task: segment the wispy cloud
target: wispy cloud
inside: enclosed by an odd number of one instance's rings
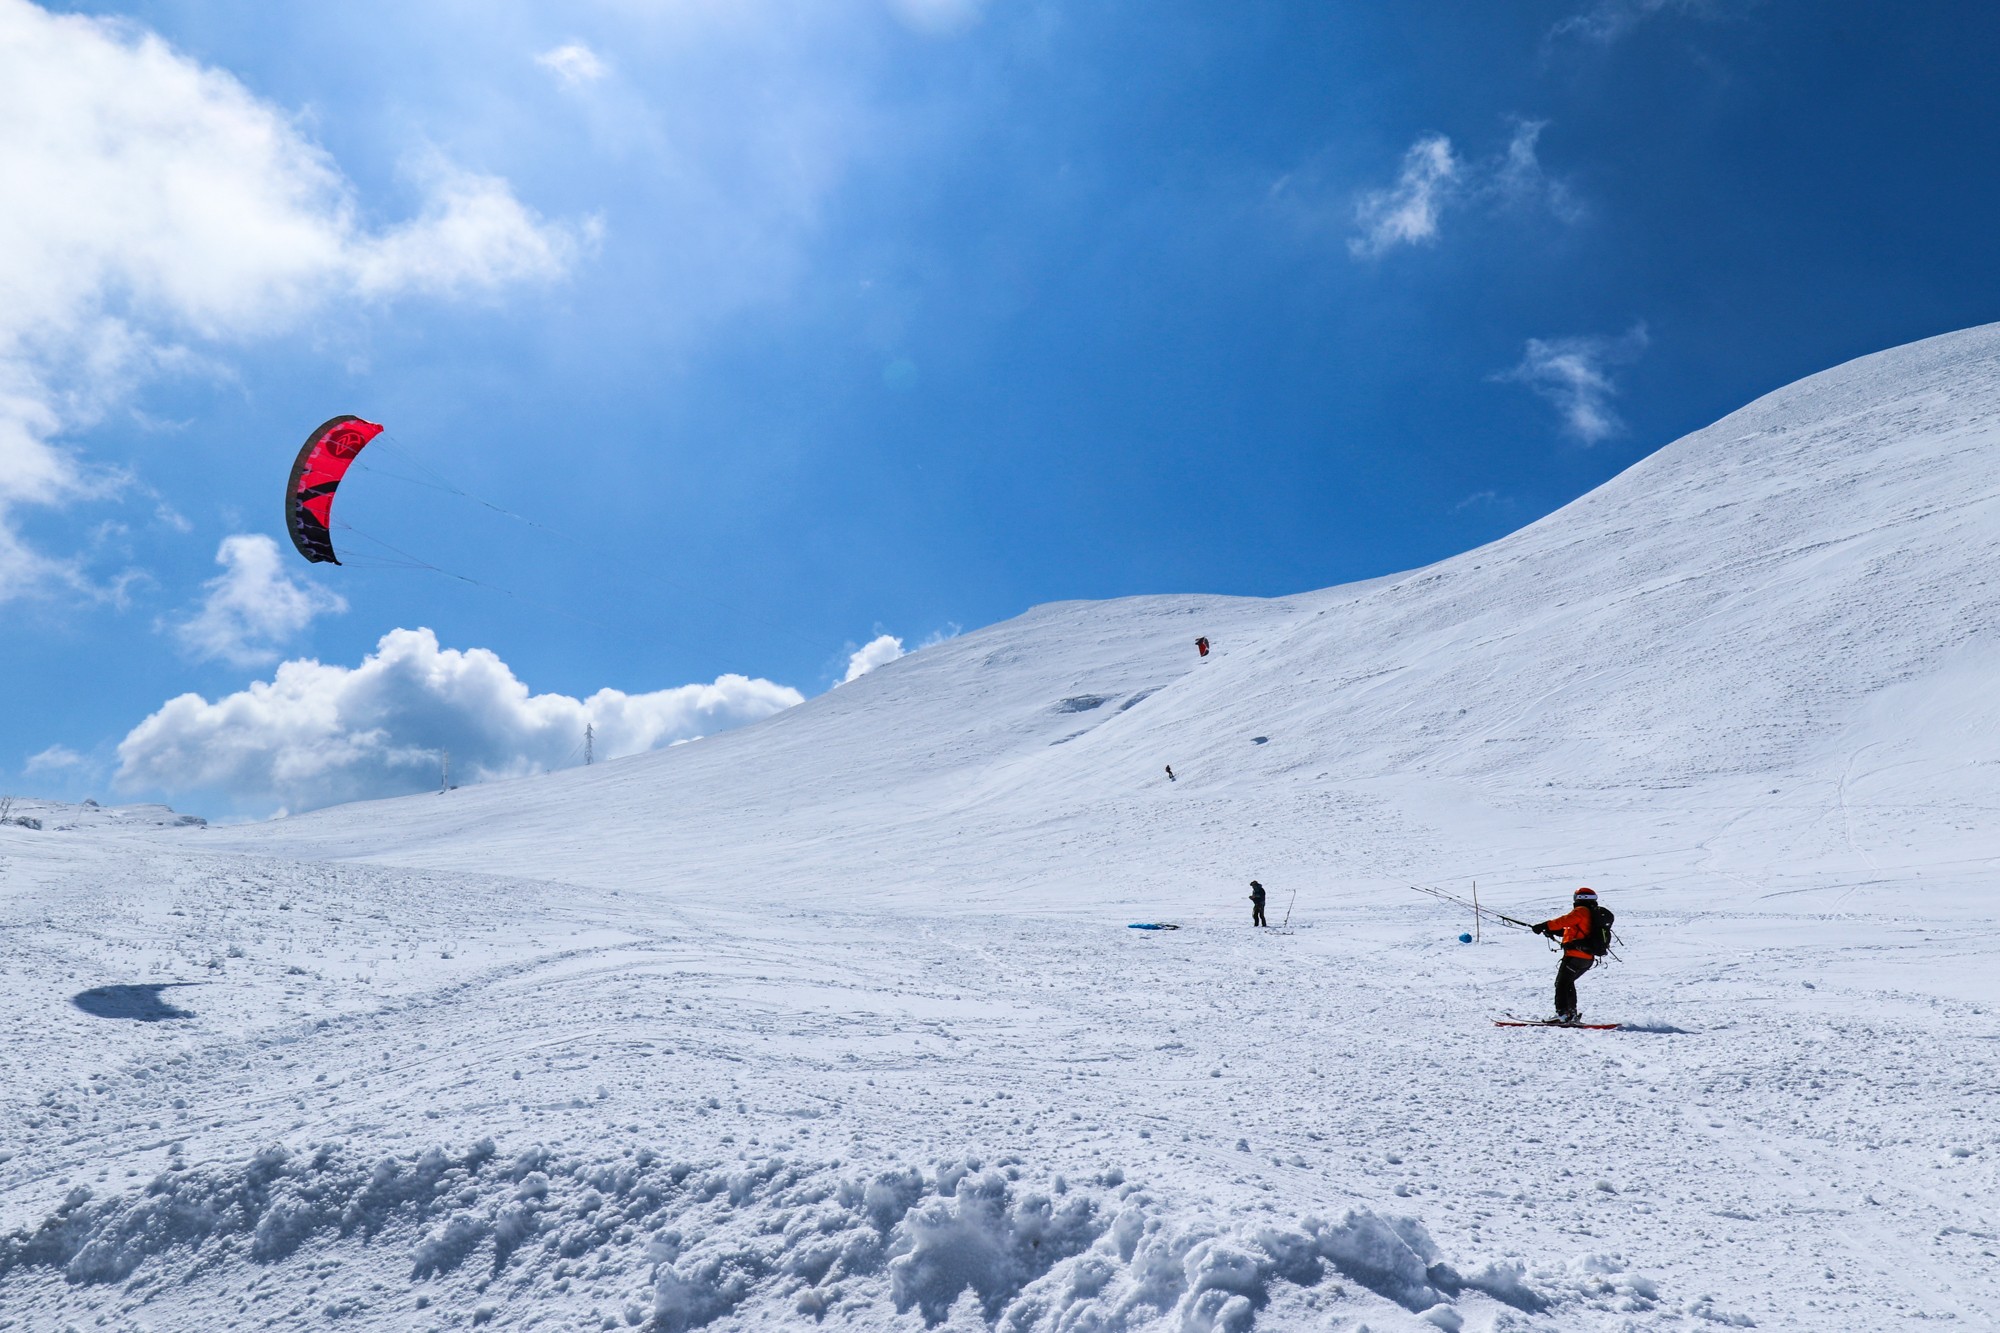
[[[982,14],[985,0],[888,0],[891,10],[907,24],[918,31],[938,35],[947,35],[962,31],[978,21]]]
[[[1491,377],[1496,381],[1525,384],[1556,407],[1566,433],[1586,444],[1594,444],[1620,432],[1624,426],[1610,406],[1618,388],[1608,368],[1637,361],[1650,343],[1645,325],[1640,322],[1621,335],[1528,340],[1520,363]]]
[[[347,603],[333,591],[288,576],[277,542],[264,535],[233,535],[222,542],[215,559],[225,572],[205,585],[206,595],[199,610],[174,625],[174,632],[185,651],[199,659],[217,659],[239,666],[261,665],[277,660],[281,648],[321,614],[343,612]]]
[[[1599,0],[1594,4],[1557,22],[1550,31],[1550,41],[1569,41],[1598,46],[1611,46],[1635,28],[1660,15],[1674,13],[1702,16],[1712,16],[1720,7],[1719,0]]]
[[[1348,241],[1350,252],[1358,258],[1373,258],[1399,246],[1429,243],[1438,236],[1440,214],[1454,192],[1461,169],[1448,137],[1434,134],[1418,140],[1405,154],[1395,185],[1365,192],[1355,206],[1355,221],[1359,232]]]
[[[1543,211],[1567,224],[1581,220],[1584,211],[1565,182],[1548,174],[1539,159],[1538,142],[1548,123],[1544,120],[1518,120],[1506,149],[1487,168],[1479,185],[1487,197],[1506,208],[1525,211]]]
[[[32,775],[69,772],[84,767],[88,762],[84,755],[57,743],[27,758],[24,765],[24,773]]]
[[[487,290],[564,273],[586,240],[575,227],[544,222],[516,199],[506,182],[432,160],[417,169],[426,203],[409,222],[378,228],[365,224],[353,188],[326,154],[300,134],[293,119],[224,72],[191,60],[136,24],[47,11],[25,0],[0,0],[0,175],[8,187],[0,215],[0,482],[0,599],[55,590],[94,591],[77,557],[39,552],[22,539],[16,514],[24,506],[60,505],[114,490],[121,480],[91,469],[64,437],[97,420],[148,379],[204,364],[194,350],[300,327],[335,301]]]
[[[1458,155],[1447,135],[1433,134],[1421,137],[1406,151],[1394,185],[1364,192],[1354,205],[1354,232],[1347,245],[1356,259],[1375,259],[1399,247],[1432,243],[1438,239],[1446,210],[1465,207],[1512,211],[1542,210],[1564,222],[1576,222],[1583,213],[1567,186],[1544,170],[1537,147],[1548,121],[1517,119],[1506,147],[1490,157],[1468,160]]]
[[[496,653],[442,648],[430,629],[390,631],[357,668],[296,659],[279,664],[271,678],[212,702],[191,692],[170,700],[131,731],[118,746],[117,785],[175,793],[215,793],[244,809],[309,808],[341,801],[415,792],[437,783],[443,751],[449,750],[454,780],[479,781],[527,774],[564,764],[580,753],[588,724],[601,759],[633,754],[752,722],[803,701],[798,691],[771,681],[730,674],[712,681],[635,694],[605,688],[582,700],[561,694],[533,694]]]
[[[579,87],[602,80],[609,72],[609,67],[588,45],[580,41],[572,41],[538,54],[535,58],[538,64],[548,69],[566,86]]]

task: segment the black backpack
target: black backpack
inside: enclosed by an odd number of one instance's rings
[[[1591,924],[1589,934],[1578,943],[1593,957],[1603,957],[1610,952],[1615,914],[1607,908],[1592,903],[1590,908]]]

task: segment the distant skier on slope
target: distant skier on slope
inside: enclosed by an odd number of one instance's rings
[[[1195,644],[1199,657],[1205,658],[1209,655],[1210,649],[1210,645],[1208,639],[1205,636],[1196,638]]]
[[[1260,882],[1253,879],[1250,883],[1249,899],[1252,905],[1252,924],[1256,927],[1264,927],[1268,925],[1265,916],[1266,891]]]
[[[1599,905],[1595,891],[1588,887],[1579,887],[1573,896],[1573,907],[1569,912],[1530,927],[1537,933],[1558,941],[1563,947],[1555,982],[1555,1007],[1557,1021],[1568,1023],[1581,1022],[1575,980],[1593,967],[1597,959],[1609,951],[1613,912]]]
[[[1170,763],[1165,766],[1165,772],[1170,781],[1177,781],[1176,777]]]

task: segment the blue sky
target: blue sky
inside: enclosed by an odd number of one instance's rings
[[[15,199],[0,227],[0,613],[6,632],[0,788],[252,815],[435,783],[434,752],[451,747],[471,778],[572,763],[587,720],[621,754],[758,717],[895,650],[1053,600],[1181,591],[1277,595],[1418,566],[1508,533],[1762,392],[1858,354],[1995,318],[1996,15],[1983,6],[1640,0],[1489,5],[969,0],[607,0],[315,6],[185,2],[49,5],[0,0],[0,175]],[[443,569],[305,567],[283,544],[279,489],[304,433],[340,411],[389,426],[339,499],[357,556],[393,547]]]

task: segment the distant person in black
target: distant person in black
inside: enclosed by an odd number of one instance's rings
[[[1165,766],[1166,776],[1172,781],[1177,780],[1170,764]]]
[[[1265,916],[1266,891],[1259,881],[1251,880],[1249,898],[1252,904],[1253,926],[1263,927],[1268,925]]]

